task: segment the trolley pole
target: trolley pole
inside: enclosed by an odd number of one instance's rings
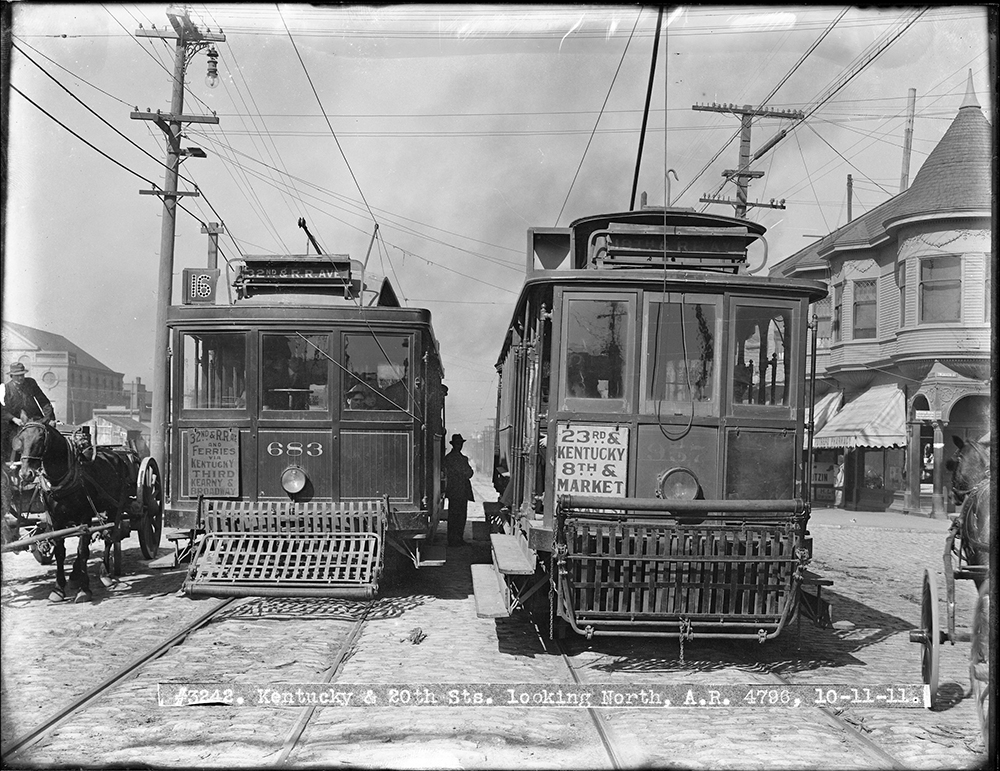
[[[163,210],[157,290],[157,306],[154,351],[152,417],[150,451],[160,469],[168,470],[166,441],[169,410],[169,338],[167,320],[172,294],[177,198],[187,195],[198,195],[198,191],[178,191],[178,169],[183,152],[180,146],[182,122],[219,123],[218,116],[184,116],[183,109],[185,68],[190,50],[191,55],[213,42],[225,42],[225,34],[200,31],[190,20],[187,10],[171,7],[167,12],[173,31],[137,29],[135,36],[175,40],[175,60],[170,114],[132,111],[131,119],[155,121],[166,136],[166,169],[163,190],[139,190],[140,194],[162,196]]]

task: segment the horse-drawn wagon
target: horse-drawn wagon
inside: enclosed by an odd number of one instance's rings
[[[66,586],[64,538],[78,536],[78,547],[70,577],[71,585],[78,585],[77,601],[90,598],[87,564],[91,539],[100,538],[104,541],[104,568],[108,577],[121,576],[122,564],[121,542],[135,531],[143,555],[147,560],[156,557],[162,530],[163,493],[160,474],[153,457],[142,458],[131,446],[91,445],[88,434],[78,431],[66,435],[53,425],[31,420],[20,427],[13,439],[13,461],[3,463],[4,500],[4,552],[30,549],[41,564],[56,562],[57,586],[49,598],[64,599]],[[29,528],[27,537],[21,538],[22,528]]]
[[[910,641],[921,644],[921,666],[923,682],[929,686],[933,705],[939,684],[940,650],[943,643],[971,642],[970,671],[971,688],[987,752],[991,754],[992,705],[990,676],[991,654],[990,562],[992,549],[991,522],[990,435],[976,441],[954,440],[959,452],[947,465],[952,472],[952,492],[961,509],[949,528],[943,556],[946,597],[946,628],[942,628],[938,599],[936,571],[927,567],[923,576],[920,629],[910,632]],[[969,632],[956,631],[956,579],[973,581],[978,591]]]

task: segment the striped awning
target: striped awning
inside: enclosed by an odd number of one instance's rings
[[[835,390],[823,396],[816,401],[814,406],[813,413],[814,428],[813,431],[814,438],[825,425],[837,414],[841,407],[843,398],[843,391]],[[808,434],[804,439],[804,449],[808,449]]]
[[[905,395],[897,386],[892,384],[873,387],[846,405],[817,432],[812,445],[817,448],[852,448],[863,447],[880,448],[904,446],[906,441],[905,410]]]

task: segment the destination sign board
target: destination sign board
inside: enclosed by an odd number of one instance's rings
[[[200,496],[215,498],[231,498],[239,496],[239,469],[240,465],[239,432],[236,428],[226,427],[222,428],[193,428],[184,432],[185,440],[183,448],[184,455],[185,483],[184,495],[193,497]]]
[[[940,421],[942,414],[940,410],[915,410],[915,421]]]
[[[556,459],[555,488],[556,494],[584,494],[623,498],[626,494],[628,463],[629,427],[625,426],[574,423],[558,425],[556,441]]]

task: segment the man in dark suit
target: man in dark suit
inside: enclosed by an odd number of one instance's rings
[[[55,421],[54,408],[35,380],[27,376],[27,368],[20,362],[13,362],[8,373],[10,380],[3,386],[2,405],[2,456],[4,461],[8,460],[12,441],[18,426],[29,420],[41,420],[47,423]]]
[[[474,473],[468,458],[461,451],[465,441],[461,434],[454,434],[451,440],[452,451],[446,454],[443,460],[445,475],[445,496],[448,502],[448,525],[447,529],[449,546],[464,546],[463,537],[467,519],[468,502],[474,500],[471,479]]]

